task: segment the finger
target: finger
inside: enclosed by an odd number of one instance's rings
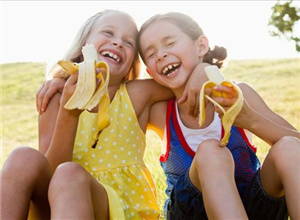
[[[225,93],[229,95],[229,97],[237,97],[238,95],[238,93],[233,86],[221,85],[217,85],[219,86],[214,87],[215,90],[220,92]]]
[[[222,106],[225,107],[229,107],[233,105],[237,99],[238,98],[230,97],[214,97],[214,100]]]
[[[194,114],[195,110],[195,101],[196,103],[195,98],[195,94],[190,92],[188,95],[188,99],[187,99],[189,107],[189,114],[192,116],[194,116],[195,112]]]
[[[50,100],[58,90],[58,88],[56,87],[50,87],[44,94],[42,101],[42,110],[43,112],[46,111],[48,104]]]
[[[71,85],[73,85],[77,83],[78,77],[78,72],[77,72],[73,74],[71,74],[71,75],[68,79],[66,83],[66,84]]]
[[[45,82],[38,91],[36,95],[36,106],[37,110],[39,113],[40,115],[43,111],[42,110],[42,105],[43,97],[47,89],[46,85],[45,87],[46,82]]]

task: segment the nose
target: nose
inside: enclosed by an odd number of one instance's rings
[[[122,48],[123,47],[122,44],[122,40],[117,38],[113,38],[115,39],[112,39],[112,45],[116,46],[114,47],[118,47]]]
[[[163,50],[161,50],[157,53],[157,57],[158,61],[160,61],[167,57],[167,53]]]

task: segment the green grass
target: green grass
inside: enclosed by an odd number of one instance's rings
[[[16,146],[30,146],[37,149],[37,120],[38,114],[35,107],[35,95],[45,78],[46,63],[15,63],[1,65],[1,167],[7,157]],[[226,77],[238,81],[244,81],[251,85],[263,98],[272,110],[276,112],[282,116],[298,129],[300,129],[300,90],[299,86],[300,82],[300,59],[281,59],[279,60],[260,60],[238,61],[229,61],[223,72]],[[159,197],[161,208],[166,197],[164,193],[165,187],[165,178],[158,161],[161,151],[160,142],[155,133],[149,131],[147,134],[147,148],[145,154],[145,161],[153,175],[156,185]],[[268,150],[268,145],[254,136],[254,143],[258,148],[258,156],[262,161]]]

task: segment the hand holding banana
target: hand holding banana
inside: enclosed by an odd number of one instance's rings
[[[242,92],[238,86],[232,82],[224,79],[223,75],[219,71],[218,67],[214,66],[209,66],[204,69],[209,79],[203,86],[200,93],[200,105],[199,126],[202,126],[205,121],[205,98],[212,102],[215,105],[223,111],[222,123],[224,130],[224,135],[220,143],[221,146],[226,146],[229,140],[231,128],[235,119],[241,110],[243,106],[243,96]],[[228,97],[227,93],[222,93],[215,90],[214,91],[214,87],[218,85],[222,85],[230,87],[234,87],[237,92],[238,96],[234,104],[225,111],[225,109],[209,96],[204,94],[204,90],[209,87],[212,91],[213,96],[218,97]]]
[[[65,105],[64,108],[71,110],[72,109],[90,110],[94,108],[99,103],[98,114],[98,129],[99,131],[103,129],[109,125],[109,116],[108,111],[110,100],[108,91],[109,75],[109,68],[106,62],[102,61],[98,62],[98,57],[97,52],[93,44],[89,44],[84,46],[82,50],[84,61],[80,63],[74,63],[67,61],[62,60],[57,63],[69,73],[72,74],[79,72],[78,77],[76,89],[71,97]],[[104,68],[106,71],[106,78],[103,73],[96,74],[95,68]],[[96,78],[101,79],[101,83],[96,91]]]

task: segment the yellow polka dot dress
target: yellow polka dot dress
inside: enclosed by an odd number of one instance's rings
[[[97,113],[92,113],[85,111],[81,114],[80,118],[74,147],[73,160],[81,165],[95,178],[104,185],[108,193],[111,219],[121,219],[125,217],[125,219],[159,219],[159,208],[157,202],[157,197],[152,178],[149,171],[143,161],[145,146],[145,135],[140,127],[125,85],[122,84],[111,103],[109,111],[110,117],[110,125],[101,132],[96,143],[95,142],[97,123]]]

